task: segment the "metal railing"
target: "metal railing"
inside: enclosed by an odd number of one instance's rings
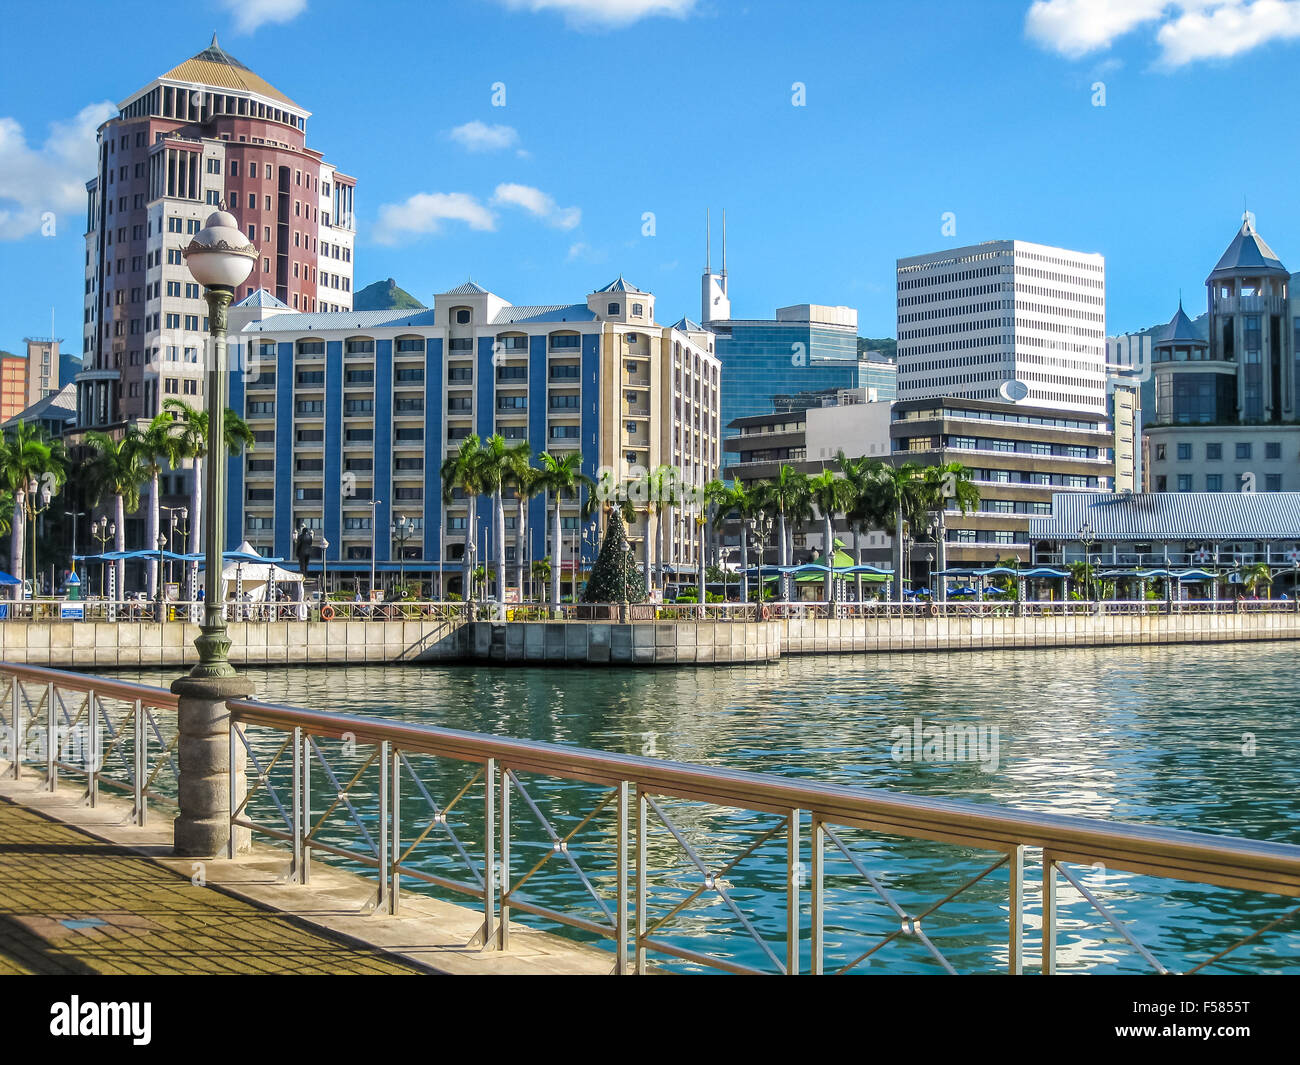
[[[9,761],[8,774],[17,780],[24,765],[44,770],[48,790],[55,790],[64,776],[85,781],[84,800],[94,808],[101,787],[131,794],[134,824],[145,826],[149,801],[174,807],[179,774],[176,752],[178,734],[176,718],[177,697],[164,689],[106,678],[0,662],[0,749],[0,758]]]
[[[226,604],[226,622],[256,621],[337,620],[369,621],[398,620],[463,620],[470,612],[471,606],[459,601],[404,601],[305,600],[272,602],[254,601],[240,603],[231,601]],[[93,597],[79,600],[33,599],[3,602],[3,620],[32,621],[157,621],[161,615],[168,622],[202,622],[204,601],[165,600],[161,608],[155,600],[137,599],[111,600]],[[329,607],[328,617],[323,616],[324,607]]]
[[[247,773],[231,775],[231,824],[289,846],[294,882],[309,883],[313,854],[334,856],[375,879],[374,910],[395,915],[403,893],[413,889],[472,901],[483,917],[476,941],[486,949],[509,949],[513,922],[524,920],[607,945],[615,972],[646,972],[651,964],[757,973],[850,972],[881,963],[884,948],[898,948],[944,972],[980,967],[1024,973],[1036,931],[1041,974],[1072,967],[1084,916],[1106,932],[1108,947],[1159,973],[1177,968],[1148,926],[1130,917],[1136,878],[1151,878],[1161,920],[1179,900],[1218,915],[1227,905],[1220,889],[1250,893],[1238,901],[1258,926],[1234,919],[1231,931],[1163,937],[1164,945],[1196,940],[1185,972],[1203,971],[1296,916],[1300,905],[1277,912],[1277,900],[1300,897],[1300,846],[1043,813],[703,766],[257,702],[230,702],[232,765],[247,759]],[[100,786],[120,787],[134,794],[136,820],[174,791],[175,697],[160,689],[59,671],[1,664],[12,772],[42,768],[51,787],[67,774],[82,774],[92,804]],[[32,743],[33,733],[63,724],[86,733],[80,759],[57,745]],[[946,881],[907,886],[914,866],[945,871]],[[1169,880],[1207,886],[1204,890],[1172,889]],[[975,939],[986,965],[969,965]],[[876,904],[877,923],[860,920]]]

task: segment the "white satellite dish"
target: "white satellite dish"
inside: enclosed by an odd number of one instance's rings
[[[999,392],[1004,399],[1013,403],[1021,401],[1028,396],[1029,388],[1024,382],[1012,379],[1004,382],[999,388]]]

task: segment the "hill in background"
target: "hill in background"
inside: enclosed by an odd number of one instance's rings
[[[382,281],[377,281],[356,292],[353,302],[354,310],[385,310],[424,309],[425,305],[398,286],[392,277]]]

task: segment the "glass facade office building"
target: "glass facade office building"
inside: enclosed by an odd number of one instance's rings
[[[829,308],[844,320],[844,324],[811,320],[806,306],[804,320],[783,318],[788,309],[779,310],[777,320],[735,320],[710,322],[708,327],[715,332],[715,350],[722,366],[721,415],[724,437],[736,433],[729,427],[735,419],[772,413],[775,396],[834,389],[879,388],[879,399],[892,399],[896,395],[893,365],[858,360],[856,313],[846,308]]]

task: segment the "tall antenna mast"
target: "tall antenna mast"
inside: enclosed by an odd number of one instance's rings
[[[726,226],[725,207],[722,212],[722,268],[721,273],[724,278],[727,274],[726,263]]]
[[[706,207],[706,264],[705,273],[711,273],[711,243],[710,220],[710,209]]]

